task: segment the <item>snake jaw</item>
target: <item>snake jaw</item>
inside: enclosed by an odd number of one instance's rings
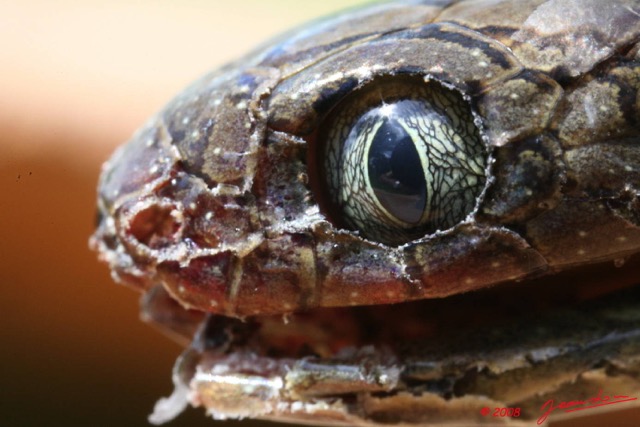
[[[160,401],[150,419],[157,423],[166,421],[184,409],[185,404],[204,407],[214,419],[260,418],[299,423],[372,426],[388,422],[421,425],[437,425],[448,420],[473,423],[484,406],[518,407],[521,415],[512,424],[524,423],[539,416],[539,407],[549,398],[564,400],[574,398],[577,383],[582,393],[595,393],[610,382],[609,373],[615,372],[616,393],[634,394],[640,385],[636,372],[640,367],[640,291],[633,278],[620,276],[620,283],[626,283],[628,287],[600,299],[588,294],[583,301],[567,304],[567,297],[576,290],[559,284],[552,293],[540,292],[543,281],[466,294],[435,301],[423,301],[389,306],[319,309],[287,316],[264,316],[243,320],[214,315],[192,319],[191,330],[198,328],[192,342],[176,363],[173,376],[175,391],[171,397]],[[631,276],[639,261],[636,256],[626,267],[600,266],[608,271],[613,269]],[[166,321],[169,317],[156,314],[148,313],[154,304],[149,299],[145,305],[148,317]],[[170,298],[158,291],[155,298]],[[176,322],[185,331],[185,320]],[[173,309],[186,312],[174,302]]]

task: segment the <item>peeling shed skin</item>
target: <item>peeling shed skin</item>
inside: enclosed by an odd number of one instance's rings
[[[437,1],[382,3],[317,22],[195,82],[152,119],[105,164],[99,188],[99,224],[90,244],[110,266],[116,280],[146,292],[145,315],[182,336],[188,336],[207,313],[211,314],[176,368],[177,401],[190,389],[193,403],[205,405],[216,418],[248,416],[293,421],[358,424],[414,424],[483,421],[478,408],[510,405],[525,408],[522,415],[533,419],[541,395],[574,400],[577,393],[612,385],[617,393],[640,394],[638,358],[640,298],[637,289],[606,303],[585,302],[586,318],[555,306],[538,317],[506,317],[505,323],[536,322],[547,332],[507,341],[485,341],[486,349],[462,337],[473,333],[462,324],[441,335],[444,323],[424,311],[471,305],[462,315],[474,324],[474,294],[427,302],[413,320],[389,322],[399,328],[419,323],[424,344],[410,350],[391,348],[380,339],[362,339],[362,331],[373,326],[359,317],[374,310],[396,317],[391,304],[452,296],[502,283],[579,271],[588,265],[624,260],[640,251],[640,1],[523,0]],[[326,203],[318,164],[323,126],[344,100],[383,79],[410,79],[441,85],[467,101],[480,126],[487,155],[486,182],[474,209],[458,224],[397,246],[374,242],[355,230],[345,229]],[[299,356],[280,349],[281,356],[274,357],[273,317],[321,308],[377,305],[368,309],[337,309],[344,324],[356,330],[339,345],[303,318],[292,317],[291,336],[313,336],[312,351]],[[488,322],[495,337],[513,336],[514,329]],[[156,422],[169,417],[176,405],[164,404],[156,411]],[[567,322],[561,334],[552,326],[559,317]],[[242,413],[232,403],[248,394]],[[593,319],[603,320],[587,334],[582,332]],[[525,383],[527,391],[518,394],[511,384]],[[618,284],[598,283],[599,294]],[[429,339],[452,351],[443,354]]]

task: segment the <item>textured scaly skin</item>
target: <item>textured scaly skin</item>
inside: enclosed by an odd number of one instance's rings
[[[453,295],[498,284],[626,258],[640,251],[640,0],[437,1],[378,4],[315,23],[198,80],[149,121],[104,167],[98,198],[101,219],[91,243],[119,281],[147,291],[158,283],[186,308],[234,317],[288,313],[318,307],[384,304]],[[481,123],[489,158],[487,185],[473,213],[459,225],[395,248],[365,240],[355,232],[336,228],[319,205],[322,189],[315,169],[316,135],[324,119],[346,94],[381,77],[406,74],[436,80],[464,94]],[[558,386],[583,377],[622,351],[626,388],[639,394],[637,357],[638,291],[634,292],[623,309],[604,308],[595,318],[613,319],[620,309],[631,317],[588,335],[578,347],[601,341],[613,328],[632,335],[624,352],[618,343],[580,365],[578,353],[568,357],[568,365],[549,365],[546,378],[556,379],[569,365],[584,366],[560,381],[531,381],[530,391],[515,403],[526,406],[536,391],[572,398],[571,389]],[[367,404],[335,408],[335,419],[417,423],[438,420],[433,409],[452,402],[428,393],[412,398],[401,394]],[[505,404],[504,383],[494,390],[464,389],[474,403],[467,413],[460,407],[449,413],[474,416],[481,395]],[[461,373],[484,365],[470,347],[459,350],[472,360]],[[551,326],[536,344],[560,348]],[[522,358],[528,344],[514,343],[507,360]],[[600,372],[599,381],[616,381],[610,370]],[[532,379],[534,362],[527,361],[524,376]],[[297,415],[261,412],[254,415],[284,417]],[[400,353],[398,363],[406,369],[411,363]],[[488,359],[497,357],[487,342]],[[507,371],[496,367],[495,376]],[[207,383],[199,392],[206,396]]]

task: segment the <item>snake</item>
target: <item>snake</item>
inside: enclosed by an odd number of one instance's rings
[[[204,407],[214,419],[251,418],[319,425],[441,425],[445,423],[520,425],[540,424],[585,402],[635,403],[640,395],[640,30],[640,0],[411,0],[371,4],[300,27],[194,82],[151,119],[104,164],[99,184],[97,228],[89,244],[109,266],[116,281],[143,291],[142,316],[186,346],[173,371],[174,394],[159,401],[150,419],[154,423],[166,422],[190,404]]]

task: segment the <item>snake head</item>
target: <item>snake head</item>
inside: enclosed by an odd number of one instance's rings
[[[104,165],[99,187],[99,222],[91,243],[119,281],[145,291],[144,314],[185,337],[200,329],[175,371],[177,390],[199,389],[195,394],[218,416],[267,416],[296,413],[303,418],[321,409],[354,423],[358,414],[382,413],[382,421],[421,423],[455,394],[453,408],[474,408],[488,396],[503,401],[508,379],[493,392],[481,384],[554,359],[557,354],[590,366],[602,362],[596,355],[586,363],[574,352],[605,341],[608,329],[595,326],[586,334],[553,334],[554,317],[542,323],[545,334],[529,330],[527,339],[505,349],[500,339],[518,332],[496,326],[493,344],[474,341],[466,328],[484,318],[493,329],[497,320],[521,329],[533,321],[513,313],[514,302],[531,307],[548,304],[536,295],[500,303],[504,318],[490,310],[494,300],[477,291],[503,284],[514,290],[520,281],[629,257],[640,251],[640,157],[638,117],[640,16],[630,1],[607,2],[550,0],[511,2],[431,1],[380,4],[322,21],[293,33],[195,82],[166,106]],[[516,393],[530,404],[548,391],[533,373],[526,391]],[[427,343],[417,353],[398,350],[395,341]],[[622,334],[607,341],[607,355],[621,351]],[[607,325],[611,314],[596,307],[587,311]],[[569,368],[555,363],[548,376],[558,378]],[[293,314],[294,321],[284,328],[281,315]],[[638,331],[635,318],[620,329]],[[250,384],[255,395],[247,396],[242,384]],[[420,410],[404,412],[403,404]],[[574,327],[587,321],[577,316]]]
[[[613,136],[606,122],[595,121],[590,129],[579,129],[589,118],[592,98],[602,99],[632,84],[630,64],[609,58],[610,73],[574,76],[557,63],[552,71],[526,63],[529,51],[551,37],[525,25],[511,38],[500,40],[447,18],[431,23],[440,7],[388,5],[362,11],[351,19],[330,20],[202,78],[179,95],[106,163],[100,185],[99,208],[102,220],[92,241],[119,280],[146,289],[159,282],[185,307],[233,316],[285,313],[317,307],[382,304],[445,296],[556,271],[572,265],[617,258],[636,251],[640,243],[637,215],[639,179],[635,124],[623,120]],[[602,40],[603,48],[591,57],[592,67],[603,60],[602,49],[619,50],[633,38],[631,28],[619,40]],[[592,174],[603,158],[616,173],[599,189]],[[395,16],[391,27],[375,18],[381,12]],[[416,10],[426,23],[415,26]],[[619,110],[636,107],[604,104]],[[383,26],[385,33],[370,30]]]

